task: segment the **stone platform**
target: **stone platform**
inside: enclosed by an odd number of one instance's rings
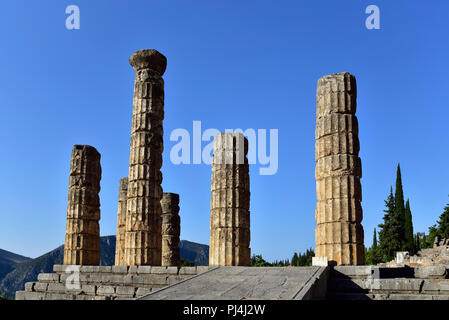
[[[141,300],[237,300],[252,299],[275,300],[295,300],[324,299],[326,294],[329,271],[329,267],[217,267],[186,280],[150,293],[138,299]]]
[[[39,273],[37,282],[29,282],[25,284],[25,291],[16,291],[16,300],[119,300],[134,299],[145,295],[153,291],[192,277],[210,269],[208,266],[188,267],[164,267],[142,266],[86,266],[64,265],[54,265],[53,269],[55,273]]]
[[[423,266],[415,268],[405,267],[399,267],[393,268],[374,266],[337,266],[332,269],[328,285],[327,299],[334,300],[449,300],[449,274],[448,270],[449,266],[439,265],[441,266]]]

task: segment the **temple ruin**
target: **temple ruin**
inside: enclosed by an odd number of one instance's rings
[[[363,214],[361,205],[362,195],[360,179],[362,175],[360,158],[358,156],[359,151],[358,124],[355,114],[357,93],[355,77],[348,73],[339,73],[322,77],[318,80],[317,95],[315,145],[317,205],[316,210],[316,257],[326,257],[331,264],[344,265],[361,265],[365,263],[364,234],[361,223]]]
[[[133,103],[133,114],[132,118],[128,184],[126,225],[125,230],[125,265],[161,265],[161,251],[162,247],[161,234],[161,200],[163,191],[161,186],[162,180],[161,168],[162,164],[163,137],[164,101],[164,83],[162,76],[165,71],[167,62],[165,57],[156,50],[141,50],[132,54],[129,60],[135,72],[135,79]]]
[[[250,189],[248,160],[246,156],[248,152],[248,140],[240,133],[222,133],[215,136],[213,147],[211,186],[210,238],[209,261],[209,266],[250,266],[250,212]]]
[[[100,211],[100,201],[99,196],[101,175],[100,154],[94,147],[83,145],[74,145],[71,156],[68,199],[66,232],[64,250],[64,264],[75,265],[99,265],[100,261],[100,233],[99,229]]]
[[[180,251],[179,246],[180,232],[179,199],[179,195],[174,193],[163,193],[163,197],[161,201],[162,213],[162,262],[162,266],[180,266]]]
[[[125,238],[127,207],[128,180],[126,176],[125,178],[120,179],[119,186],[119,196],[117,216],[117,223],[116,244],[115,261],[115,265],[125,265],[125,259],[124,261],[125,253]]]

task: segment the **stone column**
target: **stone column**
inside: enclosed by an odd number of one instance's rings
[[[161,201],[162,213],[162,266],[180,266],[180,252],[179,248],[180,232],[179,199],[179,195],[174,193],[163,193],[163,197]]]
[[[125,230],[127,210],[127,204],[128,182],[128,177],[120,179],[119,186],[119,193],[118,212],[116,242],[115,265],[126,265],[124,260],[125,244]]]
[[[131,141],[129,165],[127,210],[125,240],[125,264],[130,265],[161,265],[161,207],[160,202],[163,192],[161,187],[162,177],[161,169],[162,163],[163,138],[164,98],[164,83],[162,76],[166,67],[166,58],[156,50],[142,50],[133,53],[129,60],[131,65],[135,71],[135,81],[133,103],[133,111],[131,131]]]
[[[362,196],[360,180],[362,175],[361,162],[359,156],[358,124],[356,114],[356,80],[354,76],[348,73],[339,73],[322,77],[318,80],[317,95],[317,110],[315,155],[316,163],[315,176],[318,202],[316,208],[316,257],[327,257],[332,264],[343,265],[360,265],[365,263],[364,240],[364,234],[362,224],[362,209],[361,204]]]
[[[248,140],[240,133],[219,133],[214,140],[211,186],[211,208],[209,266],[245,266],[250,265],[250,212],[250,189],[248,160],[246,156],[248,149]]]
[[[100,155],[97,150],[93,147],[85,145],[74,145],[71,158],[68,198],[67,219],[64,252],[64,264],[77,265],[100,265],[100,234],[99,230],[100,210],[100,201],[99,197],[101,174]]]

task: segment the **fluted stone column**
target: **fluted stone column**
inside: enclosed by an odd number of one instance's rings
[[[249,211],[250,205],[250,189],[248,160],[246,156],[248,149],[248,140],[240,133],[220,133],[215,137],[214,142],[211,184],[211,203],[210,238],[209,265],[232,266],[245,266],[250,265],[250,215]]]
[[[358,155],[359,151],[358,124],[356,114],[356,80],[354,76],[348,73],[339,73],[322,77],[318,80],[317,95],[317,109],[315,157],[316,161],[316,185],[318,202],[316,208],[316,257],[327,257],[331,263],[339,265],[360,265],[365,263],[364,234],[362,224],[362,209],[361,205],[362,195],[360,179],[362,174],[361,167],[361,161]]]
[[[74,145],[71,158],[68,198],[67,219],[64,252],[64,264],[81,265],[100,265],[100,234],[99,230],[100,210],[100,201],[99,197],[101,174],[100,155],[97,150],[93,147],[85,145]]]
[[[124,258],[125,256],[125,232],[127,209],[127,204],[128,182],[128,177],[120,179],[119,186],[119,197],[117,219],[116,249],[115,258],[115,265],[126,265]]]
[[[163,193],[163,197],[161,201],[162,213],[162,266],[180,266],[180,251],[179,247],[180,235],[179,196],[178,194],[172,193]]]
[[[162,197],[162,190],[161,186],[162,178],[161,168],[162,164],[164,104],[164,83],[162,76],[166,67],[166,58],[156,50],[141,50],[131,54],[130,63],[135,71],[135,84],[134,89],[130,155],[129,163],[128,190],[125,242],[125,264],[130,265],[161,265],[161,208],[160,201]]]

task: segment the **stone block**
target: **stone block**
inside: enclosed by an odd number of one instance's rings
[[[115,287],[113,286],[103,285],[99,285],[97,289],[97,294],[100,295],[111,295],[115,294]]]
[[[143,283],[147,285],[167,285],[168,283],[168,279],[172,276],[168,276],[164,274],[157,275],[159,274],[154,274],[152,275],[148,275],[144,277],[143,278]]]
[[[142,288],[138,288],[136,292],[136,297],[140,297],[148,294],[151,292],[151,288],[144,288],[140,287]]]
[[[152,268],[154,267],[150,266],[138,266],[137,271],[138,274],[147,274],[152,273]]]
[[[197,273],[197,267],[193,266],[194,267],[181,267],[179,270],[179,274],[182,275],[196,275]]]
[[[403,251],[405,252],[396,252],[396,264],[400,265],[404,265],[405,260],[408,259],[409,259],[410,256],[408,251]]]
[[[81,293],[84,293],[88,295],[95,295],[96,291],[96,286],[94,285],[87,285],[83,284],[82,286],[81,284]]]
[[[65,273],[67,269],[71,270],[75,267],[80,267],[76,265],[60,265],[56,264],[54,265],[53,266],[53,271],[59,273]]]
[[[423,267],[418,267],[414,269],[415,273],[415,278],[426,279],[438,278],[442,279],[447,278],[448,274],[446,267],[447,266],[421,266]]]
[[[34,291],[35,282],[28,282],[26,283],[25,284],[25,290],[26,292],[30,292]]]
[[[440,286],[438,282],[433,281],[427,279],[423,280],[420,281],[423,281],[422,290],[422,292],[437,292],[440,290]]]
[[[46,292],[48,288],[48,283],[36,282],[33,289],[35,290],[33,291],[42,292]]]
[[[111,273],[112,271],[111,269],[113,268],[110,266],[99,266],[98,268],[98,272],[105,273]]]
[[[116,266],[112,266],[111,271],[115,274],[127,274],[128,272],[128,266],[122,265],[114,265]]]
[[[130,274],[137,274],[138,272],[138,266],[134,265],[130,266],[129,265],[128,272]]]
[[[371,276],[373,268],[372,266],[334,266],[333,269],[335,273],[349,277],[366,277]]]
[[[133,297],[137,288],[132,286],[117,286],[116,289],[116,294],[120,296],[128,296]]]
[[[66,286],[64,284],[58,283],[48,283],[47,291],[49,292],[60,293],[65,293],[66,289]]]
[[[197,266],[196,269],[197,267],[197,272],[198,274],[201,273],[205,272],[211,269],[213,267],[205,266]]]
[[[194,275],[184,275],[182,276],[171,276],[167,277],[167,285],[171,285],[179,282],[188,278],[192,277]]]
[[[40,273],[38,276],[38,281],[41,282],[59,282],[60,276],[59,274],[51,273]]]
[[[153,268],[152,266],[151,273],[156,274],[167,274],[167,267],[165,266],[154,266]]]
[[[63,293],[58,293],[46,292],[44,298],[42,299],[47,300],[75,300],[76,295]]]
[[[174,275],[178,274],[178,267],[176,266],[168,266],[166,270],[166,274],[170,275]]]
[[[328,257],[312,257],[312,266],[314,266],[327,267],[329,264]]]
[[[33,292],[17,291],[15,296],[16,300],[43,300],[45,295],[45,293],[39,292]]]

